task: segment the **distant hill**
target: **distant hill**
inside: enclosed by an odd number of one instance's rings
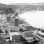
[[[13,13],[15,12],[12,7],[9,6],[5,4],[0,4],[0,11],[2,11],[6,14]]]
[[[12,8],[12,9],[14,12],[17,11],[22,14],[22,13],[26,11],[32,11],[33,10],[38,11],[36,10],[40,11],[44,11],[44,3],[43,3],[38,4],[40,3],[36,4],[38,3],[31,4],[25,4],[27,3],[21,4],[22,3],[18,4],[17,3],[15,4],[9,4],[11,5],[1,4],[0,2],[0,10],[2,10],[3,8],[3,10],[8,8]]]

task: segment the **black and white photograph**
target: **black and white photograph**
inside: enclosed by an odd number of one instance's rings
[[[0,44],[44,44],[44,0],[0,0]]]

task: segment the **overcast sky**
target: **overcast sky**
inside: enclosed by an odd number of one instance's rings
[[[17,3],[39,3],[44,2],[44,0],[0,0],[0,3],[6,4]]]

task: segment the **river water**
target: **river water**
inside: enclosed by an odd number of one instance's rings
[[[27,11],[29,12],[25,12],[19,15],[20,18],[25,19],[25,21],[29,23],[31,26],[39,28],[44,28],[44,11]]]

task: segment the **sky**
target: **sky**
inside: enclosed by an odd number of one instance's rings
[[[44,28],[44,11],[34,11],[30,12],[31,11],[27,12],[26,12],[18,16],[21,18],[26,20],[25,21],[29,23],[31,26],[39,28]]]
[[[0,0],[0,3],[5,4],[17,3],[42,3],[43,2],[44,4],[44,0]]]

